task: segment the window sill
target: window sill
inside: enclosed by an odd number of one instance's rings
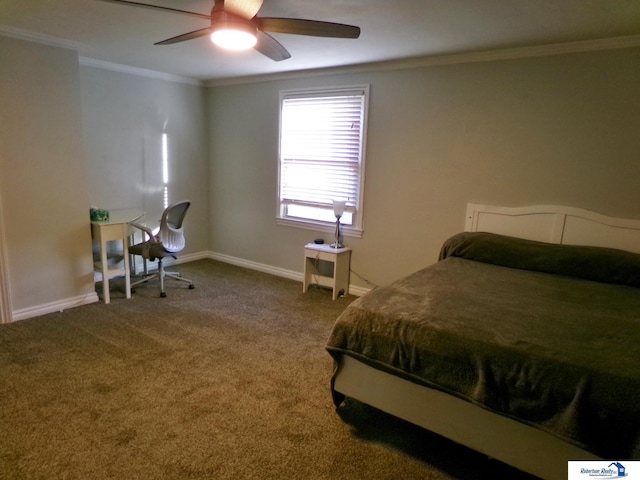
[[[278,225],[316,231],[317,232],[325,232],[333,234],[335,233],[335,224],[329,224],[322,222],[315,222],[308,220],[295,220],[276,217],[276,222]],[[341,231],[344,237],[362,238],[363,230],[352,226],[341,225]]]

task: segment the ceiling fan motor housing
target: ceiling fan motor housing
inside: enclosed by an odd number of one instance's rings
[[[215,4],[211,11],[211,31],[214,32],[220,30],[238,30],[247,32],[255,36],[257,35],[257,28],[253,25],[251,21],[234,14],[228,12],[223,9],[223,4]]]

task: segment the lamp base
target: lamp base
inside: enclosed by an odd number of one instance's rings
[[[342,234],[340,228],[340,223],[341,213],[340,215],[336,214],[336,222],[335,237],[335,242],[330,245],[331,248],[336,248],[334,249],[343,248],[342,241],[343,239]]]

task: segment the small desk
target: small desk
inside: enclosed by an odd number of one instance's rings
[[[340,248],[335,248],[325,244],[315,244],[311,243],[304,246],[304,252],[305,259],[304,270],[303,292],[306,293],[313,277],[317,277],[317,284],[333,288],[333,293],[332,297],[335,301],[340,294],[348,294],[349,285],[350,261],[351,249],[346,247]],[[328,277],[321,275],[318,271],[316,261],[319,260],[333,262],[333,277]]]
[[[125,288],[126,298],[130,298],[131,294],[130,281],[130,272],[128,248],[128,241],[130,234],[129,223],[140,219],[144,214],[143,210],[135,209],[117,209],[115,210],[109,210],[109,220],[105,221],[91,221],[92,238],[100,243],[100,261],[94,264],[94,269],[98,271],[102,274],[103,282],[103,295],[105,304],[110,303],[109,280],[114,277],[125,276]],[[107,260],[107,242],[112,241],[122,241],[123,245],[124,268],[109,268]]]

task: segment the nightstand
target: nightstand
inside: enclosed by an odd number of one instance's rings
[[[336,300],[338,296],[348,294],[350,269],[350,261],[351,249],[346,247],[340,248],[334,248],[325,244],[317,244],[311,243],[304,246],[304,272],[303,293],[307,292],[309,285],[316,284],[332,288],[333,292],[332,300]],[[325,261],[333,263],[333,277],[323,275],[319,272],[318,265],[319,261]]]

